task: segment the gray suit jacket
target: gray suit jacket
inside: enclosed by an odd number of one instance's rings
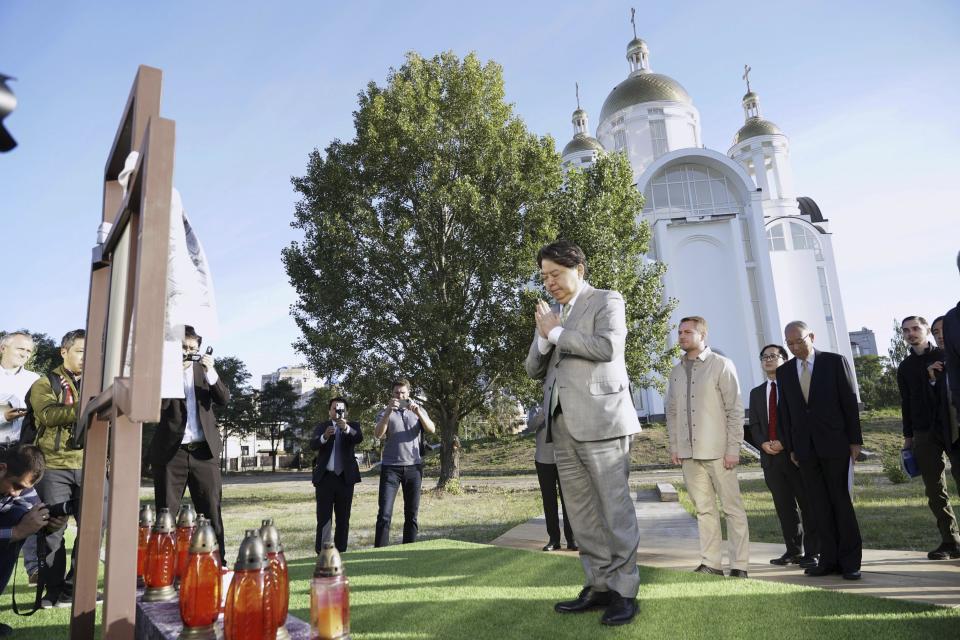
[[[551,391],[554,384],[558,384],[559,402],[567,429],[576,440],[596,441],[638,433],[641,429],[631,397],[624,357],[624,346],[627,333],[623,298],[617,291],[595,289],[585,282],[566,321],[557,345],[546,354],[540,354],[536,331],[525,362],[526,372],[534,379],[543,380],[545,414],[549,412]],[[554,311],[559,311],[559,305],[554,305]]]

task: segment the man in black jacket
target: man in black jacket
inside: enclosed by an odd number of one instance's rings
[[[787,551],[782,556],[770,560],[771,564],[782,566],[796,563],[805,568],[816,566],[817,559],[816,526],[806,497],[800,472],[787,453],[778,433],[778,410],[781,395],[777,388],[776,369],[787,360],[787,352],[781,345],[771,344],[762,348],[760,355],[762,368],[767,377],[767,381],[751,390],[749,400],[749,427],[752,440],[760,450],[760,457],[765,481],[771,493]]]
[[[862,540],[848,485],[852,465],[861,451],[862,441],[857,399],[850,365],[842,355],[813,349],[814,334],[804,322],[794,320],[785,327],[786,344],[795,357],[777,369],[777,381],[782,401],[779,407],[780,425],[778,429],[786,450],[799,466],[808,500],[811,504],[818,531],[820,557],[818,565],[804,570],[809,575],[817,577],[839,572],[847,580],[859,580],[862,555]]]
[[[313,471],[313,482],[316,492],[317,514],[317,528],[315,542],[316,553],[320,554],[323,543],[330,540],[331,525],[334,514],[336,518],[335,532],[332,537],[337,550],[342,553],[347,549],[350,515],[355,484],[361,481],[358,465],[354,454],[355,446],[364,439],[359,422],[347,422],[346,418],[349,407],[345,399],[337,397],[328,402],[330,420],[316,426],[309,448],[318,452]]]
[[[942,328],[944,343],[943,348],[945,353],[946,385],[948,392],[948,396],[955,410],[960,412],[960,302],[955,307],[949,310],[944,316]],[[960,251],[957,255],[957,267],[960,271]]]
[[[225,406],[231,395],[216,371],[212,354],[199,355],[202,339],[192,328],[187,326],[183,343],[184,398],[166,398],[162,400],[160,421],[150,446],[149,457],[153,472],[156,509],[167,508],[175,515],[178,510],[186,488],[188,488],[196,511],[209,517],[217,537],[221,558],[225,558],[223,525],[221,511],[222,484],[219,459],[222,448],[222,442],[213,409],[214,404]]]

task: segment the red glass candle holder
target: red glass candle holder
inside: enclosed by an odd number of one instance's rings
[[[176,549],[173,518],[168,509],[162,508],[159,513],[149,541],[145,563],[144,578],[146,589],[143,597],[144,601],[150,602],[170,600],[176,596],[176,591],[174,587],[174,569]]]
[[[272,581],[268,578],[264,544],[258,530],[248,530],[241,545],[233,577],[228,592],[224,617],[224,640],[274,640],[277,631],[276,615],[273,609],[274,595],[268,587]]]
[[[216,638],[215,624],[221,612],[221,568],[218,545],[215,533],[208,520],[200,519],[193,536],[180,587],[180,613],[184,628],[181,638]]]

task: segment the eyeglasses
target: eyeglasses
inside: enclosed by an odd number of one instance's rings
[[[784,357],[780,354],[768,354],[760,356],[760,361],[771,361],[780,360]]]
[[[805,342],[810,335],[809,333],[804,335],[800,338],[796,340],[787,340],[786,342],[787,346],[796,346],[801,344]]]

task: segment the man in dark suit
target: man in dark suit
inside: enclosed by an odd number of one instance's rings
[[[783,566],[795,563],[806,569],[817,564],[816,529],[805,493],[799,469],[790,459],[777,433],[780,396],[777,386],[776,371],[788,358],[787,352],[781,345],[771,344],[762,348],[760,355],[762,368],[767,377],[767,381],[751,390],[749,400],[749,427],[751,438],[760,451],[760,457],[765,481],[772,495],[786,548],[786,552],[782,556],[770,560],[771,564]]]
[[[349,406],[345,399],[337,397],[328,402],[330,420],[316,426],[309,448],[318,452],[313,471],[313,483],[316,491],[317,525],[315,548],[317,555],[321,552],[322,544],[331,540],[331,523],[335,514],[336,520],[335,533],[332,537],[337,550],[342,553],[346,551],[348,538],[350,516],[355,484],[361,481],[359,469],[354,453],[355,446],[364,439],[359,422],[347,422],[346,418]]]
[[[776,376],[780,394],[778,434],[792,460],[798,464],[806,493],[812,509],[818,532],[820,557],[818,565],[804,570],[809,575],[817,577],[840,572],[844,579],[857,580],[861,578],[862,540],[848,485],[851,466],[860,452],[862,441],[857,399],[849,362],[839,354],[815,350],[813,344],[815,335],[803,321],[793,321],[785,327],[786,344],[795,357],[778,368]]]
[[[955,307],[946,312],[943,320],[942,329],[944,344],[946,376],[947,376],[946,389],[955,412],[960,412],[960,302]],[[960,271],[960,251],[957,255],[957,267]]]
[[[219,459],[222,448],[222,443],[213,409],[214,404],[225,406],[231,395],[216,371],[212,354],[199,355],[202,339],[192,328],[187,326],[183,343],[183,364],[184,398],[163,398],[161,406],[161,417],[150,446],[149,457],[153,472],[156,509],[167,508],[173,513],[177,513],[186,488],[190,490],[190,495],[197,512],[210,518],[216,534],[222,561],[225,557],[223,525],[221,514],[222,485]]]

